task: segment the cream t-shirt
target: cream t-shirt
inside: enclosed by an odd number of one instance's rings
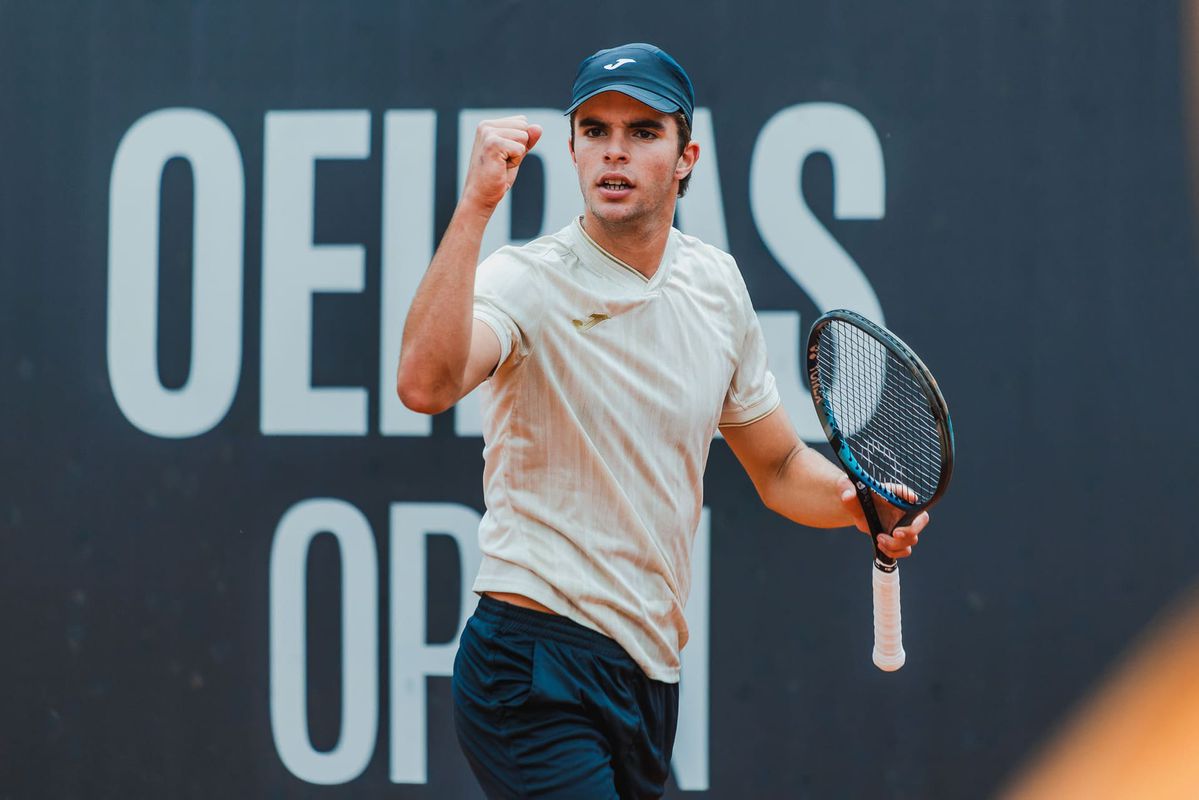
[[[658,271],[649,280],[599,247],[576,220],[560,231],[518,247],[503,247],[483,261],[477,272],[474,316],[492,328],[501,343],[502,355],[484,396],[484,490],[486,510],[479,530],[483,562],[473,590],[518,593],[617,641],[652,679],[675,683],[679,677],[679,654],[689,635],[683,612],[690,586],[692,545],[702,506],[702,479],[711,441],[719,425],[745,425],[770,413],[780,403],[756,315],[733,257],[673,228]]]

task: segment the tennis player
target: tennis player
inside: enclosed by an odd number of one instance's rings
[[[694,103],[692,83],[677,61],[654,45],[635,43],[600,51],[582,62],[573,85],[569,149],[579,175],[583,213],[562,230],[520,247],[503,247],[478,264],[483,229],[543,131],[520,115],[479,124],[460,202],[413,301],[404,332],[397,389],[407,407],[429,414],[443,412],[486,379],[491,387],[484,409],[485,513],[479,530],[483,561],[473,589],[483,597],[463,633],[452,679],[456,726],[461,746],[486,793],[492,798],[651,798],[663,794],[675,735],[681,650],[689,637],[684,612],[691,578],[690,553],[702,506],[702,479],[710,444],[718,426],[767,507],[804,526],[867,528],[853,489],[841,470],[800,440],[781,406],[755,313],[733,257],[673,228],[675,208],[701,152],[690,136]],[[924,514],[880,541],[884,553],[907,557],[929,519]],[[900,512],[888,506],[879,511],[893,522]]]

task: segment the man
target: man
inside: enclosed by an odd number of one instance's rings
[[[563,230],[519,248],[502,248],[476,268],[483,229],[543,131],[520,116],[484,122],[478,128],[460,203],[412,304],[404,334],[397,389],[406,406],[425,413],[441,413],[486,379],[493,390],[485,411],[484,487],[487,511],[479,529],[483,563],[473,589],[483,596],[462,637],[454,675],[455,716],[460,743],[489,797],[654,798],[663,793],[675,734],[680,651],[688,636],[683,610],[689,588],[691,546],[702,505],[702,474],[717,426],[770,509],[806,526],[867,528],[851,486],[840,470],[800,441],[780,403],[751,301],[732,257],[672,228],[675,205],[701,152],[690,136],[694,99],[690,80],[674,58],[650,44],[632,44],[601,51],[582,62],[574,85],[569,148],[580,179],[584,213]],[[925,514],[882,540],[882,550],[895,558],[909,555],[928,519]]]

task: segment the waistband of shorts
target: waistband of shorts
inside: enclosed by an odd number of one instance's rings
[[[534,636],[589,650],[600,654],[622,657],[631,661],[631,656],[614,640],[598,632],[583,626],[564,616],[521,607],[482,595],[474,614],[484,620],[508,630],[515,630]]]

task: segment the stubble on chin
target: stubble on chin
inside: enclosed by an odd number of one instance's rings
[[[659,217],[660,207],[648,206],[644,203],[627,203],[618,204],[606,203],[593,197],[588,197],[587,205],[592,217],[603,226],[610,227],[641,227],[652,226]]]

